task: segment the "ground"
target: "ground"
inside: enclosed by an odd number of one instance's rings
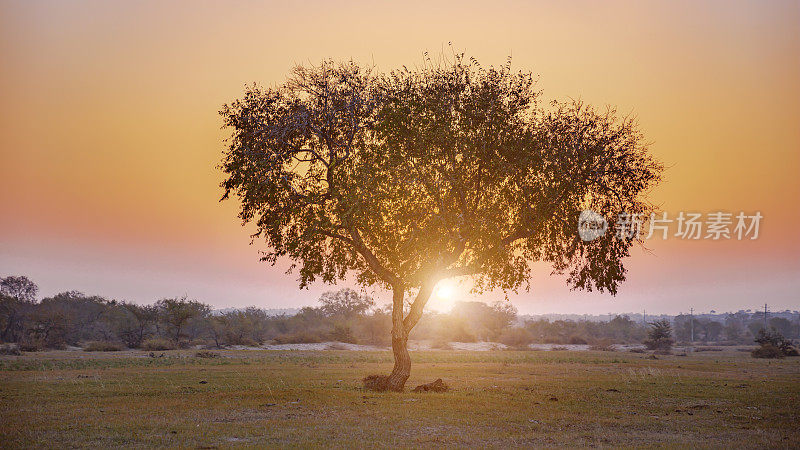
[[[731,349],[720,352],[698,352],[683,356],[657,356],[625,352],[560,351],[412,352],[413,366],[407,390],[440,377],[452,387],[449,393],[374,393],[363,390],[360,379],[369,374],[390,372],[392,355],[387,351],[220,351],[218,358],[198,358],[193,351],[157,352],[152,357],[146,352],[92,353],[63,351],[0,357],[0,441],[4,447],[171,446],[206,448],[241,446],[427,447],[432,446],[665,446],[779,448],[800,447],[800,358],[757,360]]]

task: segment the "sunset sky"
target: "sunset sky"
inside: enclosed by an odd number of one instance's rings
[[[514,68],[533,71],[546,99],[579,98],[596,106],[615,105],[621,113],[635,113],[653,152],[667,167],[664,181],[649,198],[672,216],[680,212],[760,212],[764,216],[758,240],[709,241],[654,240],[627,260],[628,280],[616,295],[570,292],[561,278],[549,276],[549,267],[537,265],[531,291],[509,296],[522,313],[682,312],[689,311],[757,309],[767,302],[772,310],[800,309],[800,3],[795,1],[645,2],[408,2],[396,6],[383,2],[66,2],[0,1],[0,276],[25,274],[40,285],[40,297],[71,289],[141,303],[184,294],[220,308],[253,305],[270,308],[310,305],[329,287],[321,284],[299,291],[295,275],[285,275],[286,261],[274,267],[259,262],[258,246],[249,245],[251,228],[241,228],[235,202],[219,203],[221,174],[215,167],[224,147],[219,108],[242,94],[245,84],[256,82],[269,86],[282,83],[294,64],[319,62],[322,58],[352,59],[384,71],[421,62],[424,51],[438,53],[449,44],[486,65],[500,65],[511,54]],[[466,284],[455,288],[456,297],[466,299]],[[503,297],[498,291],[478,298],[487,301]],[[373,292],[383,302],[390,300],[387,292]]]

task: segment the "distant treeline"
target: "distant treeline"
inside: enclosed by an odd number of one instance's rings
[[[195,346],[222,348],[235,345],[254,346],[270,343],[310,343],[330,341],[385,346],[390,344],[391,316],[388,307],[378,307],[372,298],[348,288],[323,294],[319,300],[320,306],[303,308],[295,315],[269,315],[266,310],[253,307],[216,313],[209,305],[185,298],[165,298],[147,306],[69,291],[37,301],[37,286],[25,277],[0,278],[0,342],[17,343],[22,350],[58,349],[75,346],[98,350],[133,348],[156,350]],[[561,320],[520,320],[514,307],[506,301],[490,305],[479,302],[458,302],[449,314],[433,313],[424,316],[412,333],[411,339],[432,341],[435,347],[446,347],[448,342],[499,342],[512,347],[524,347],[532,343],[607,345],[615,343],[640,343],[646,340],[649,327],[621,315],[605,322]],[[672,323],[676,341],[688,342],[694,332],[694,342],[751,343],[763,325],[763,315],[740,313],[728,315],[725,323],[695,319],[693,331],[688,316],[677,316]],[[791,340],[800,337],[800,323],[775,316],[767,324]]]

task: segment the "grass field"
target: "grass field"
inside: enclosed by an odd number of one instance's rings
[[[800,446],[800,357],[773,361],[751,359],[747,353],[730,350],[650,359],[646,355],[620,352],[530,351],[463,352],[445,351],[415,352],[409,388],[442,377],[451,387],[450,393],[374,393],[362,390],[360,378],[371,373],[388,373],[392,365],[390,352],[298,351],[220,351],[220,358],[196,358],[193,351],[164,352],[165,357],[150,358],[146,352],[97,353],[51,352],[0,359],[0,444],[4,447],[45,447],[174,446],[201,448],[240,446],[381,446],[663,446],[783,448]]]

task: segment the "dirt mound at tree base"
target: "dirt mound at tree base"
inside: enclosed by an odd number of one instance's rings
[[[363,379],[364,387],[369,390],[381,392],[387,391],[389,386],[389,377],[385,375],[369,375]]]
[[[438,379],[433,382],[425,384],[420,385],[414,388],[412,392],[444,392],[448,391],[449,387],[448,385],[444,383],[442,379]]]
[[[362,380],[365,388],[372,391],[383,392],[389,390],[389,376],[383,375],[369,375]],[[419,385],[411,391],[416,393],[421,392],[447,392],[449,387],[442,379],[438,379],[430,383]]]

